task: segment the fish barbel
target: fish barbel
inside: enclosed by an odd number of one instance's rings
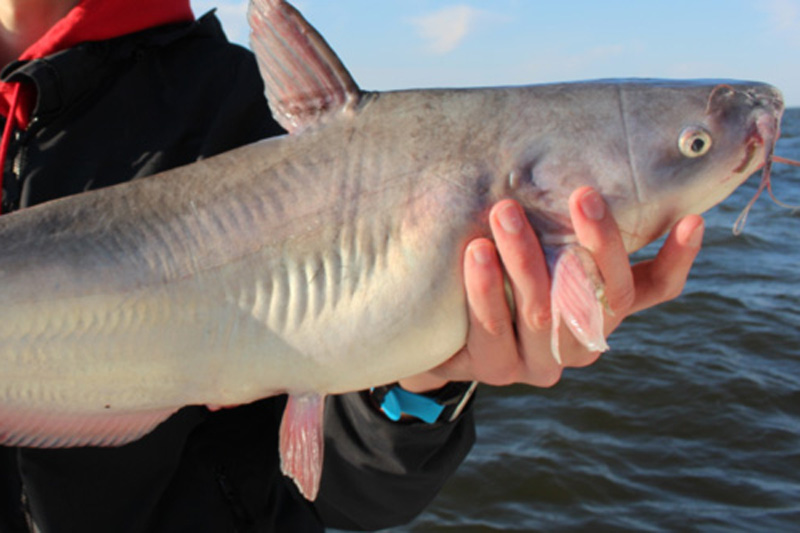
[[[579,254],[568,216],[567,195],[579,186],[591,185],[605,197],[630,253],[659,237],[683,215],[702,212],[719,202],[771,158],[784,106],[779,90],[762,83],[723,81],[618,80],[501,88],[420,90],[380,93],[361,91],[324,41],[289,4],[276,0],[254,0],[249,12],[253,43],[274,115],[289,133],[146,179],[55,201],[0,217],[0,443],[23,446],[119,445],[137,439],[184,405],[232,406],[283,393],[291,394],[281,431],[284,467],[310,499],[315,496],[321,458],[321,397],[396,381],[439,365],[464,345],[468,325],[461,267],[465,247],[472,238],[490,235],[486,213],[500,198],[517,198],[553,258],[553,310],[590,349],[604,349],[601,308],[589,267],[569,259]],[[319,453],[304,454],[301,441],[307,437]]]

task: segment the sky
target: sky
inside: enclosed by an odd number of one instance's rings
[[[562,0],[557,2],[540,0],[298,0],[294,3],[331,45],[361,87],[368,90],[509,85],[606,78],[652,77],[661,78],[726,78],[769,82],[782,90],[788,106],[800,106],[800,0],[645,0]],[[230,40],[246,45],[248,37],[245,15],[247,0],[190,0],[197,16],[215,7]]]

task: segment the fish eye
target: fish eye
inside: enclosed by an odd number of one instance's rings
[[[702,128],[694,127],[688,127],[681,132],[678,142],[678,146],[681,153],[685,156],[691,158],[699,157],[704,155],[711,149],[712,141],[710,134]]]

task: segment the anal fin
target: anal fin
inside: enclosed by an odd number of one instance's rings
[[[607,306],[604,295],[604,287],[600,273],[588,250],[576,245],[569,245],[557,251],[552,269],[551,308],[553,320],[551,338],[551,353],[558,363],[562,364],[559,343],[559,333],[562,319],[577,340],[590,351],[606,351],[608,347],[604,333],[604,310]]]
[[[324,396],[316,394],[304,394],[302,395],[289,395],[279,431],[279,440],[282,472],[294,481],[302,495],[312,502],[316,498],[321,477],[324,446],[323,421],[324,407]]]

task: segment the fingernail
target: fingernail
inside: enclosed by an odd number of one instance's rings
[[[687,240],[686,245],[693,248],[697,248],[701,245],[704,232],[704,223],[700,222],[694,229]]]
[[[474,244],[470,246],[470,252],[473,258],[478,264],[485,265],[490,263],[492,259],[492,251],[490,246],[486,244]]]
[[[581,196],[579,200],[579,204],[582,211],[587,218],[597,221],[601,220],[605,215],[605,204],[600,194],[593,190],[591,190]]]
[[[498,213],[498,219],[503,230],[511,234],[518,234],[522,230],[523,224],[522,216],[518,208],[513,203],[505,206]]]

